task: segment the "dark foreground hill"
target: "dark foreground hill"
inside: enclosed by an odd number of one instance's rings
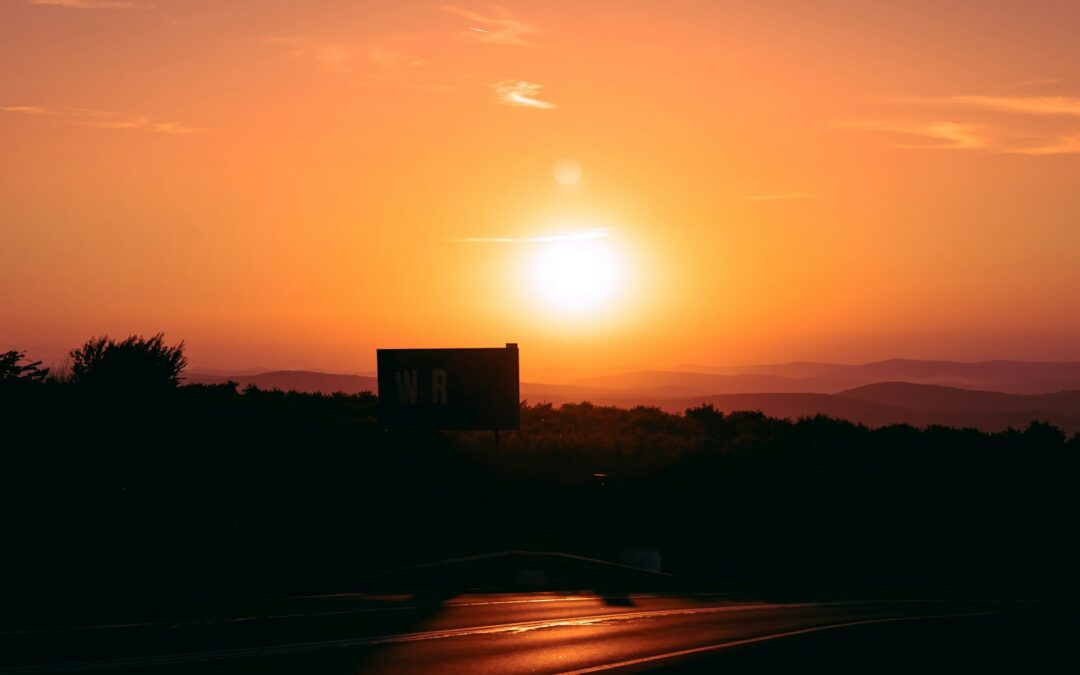
[[[725,414],[709,406],[676,415],[653,408],[620,409],[581,404],[523,406],[521,431],[503,434],[497,453],[490,433],[390,433],[379,428],[374,395],[323,395],[238,390],[228,386],[185,386],[166,392],[99,390],[73,383],[21,383],[0,388],[0,429],[4,429],[4,488],[0,493],[6,554],[0,592],[9,607],[71,602],[80,598],[157,602],[166,597],[356,590],[380,570],[436,559],[513,549],[555,551],[614,561],[630,546],[659,550],[664,571],[712,585],[739,579],[1004,585],[1071,585],[1079,567],[1072,535],[1080,513],[1076,496],[1080,439],[1045,423],[997,434],[947,428],[867,427],[824,417],[787,421],[755,413]]]

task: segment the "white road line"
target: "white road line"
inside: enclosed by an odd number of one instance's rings
[[[881,618],[826,625],[761,636],[672,652],[563,672],[557,675],[583,675],[628,667],[686,656],[720,650],[794,636],[863,625],[889,623],[940,618],[952,618],[991,615],[1005,613],[1002,611],[978,612]]]
[[[246,648],[240,648],[151,656],[46,664],[0,668],[0,675],[20,675],[158,666],[207,661],[228,660],[265,656],[273,656],[359,646],[409,642],[498,633],[510,633],[547,628],[574,626],[666,616],[736,612],[760,610],[844,606],[878,604],[873,601],[841,601],[817,603],[783,603],[755,604],[643,611],[501,624],[436,631],[428,631],[380,636]]]

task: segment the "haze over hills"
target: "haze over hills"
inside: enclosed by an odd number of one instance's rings
[[[969,363],[899,359],[855,366],[818,363],[798,363],[748,367],[768,372],[740,373],[733,368],[724,373],[652,370],[583,378],[570,385],[521,382],[521,397],[528,402],[557,404],[587,402],[624,407],[647,405],[674,412],[708,403],[723,411],[758,410],[770,416],[794,418],[822,414],[874,426],[893,424],[969,426],[992,431],[1024,427],[1033,420],[1050,422],[1070,432],[1080,431],[1080,363],[1035,363],[1008,361]],[[377,391],[377,379],[369,375],[337,374],[308,371],[273,371],[250,375],[227,375],[195,372],[188,375],[185,382],[209,384],[236,381],[238,385],[313,393]],[[966,386],[944,385],[940,382],[963,382]]]
[[[885,382],[860,387],[838,393],[837,397],[852,398],[887,405],[895,405],[924,410],[959,411],[1013,412],[1024,410],[1037,410],[1070,416],[1080,416],[1080,390],[1068,390],[1043,394],[1013,394],[990,391],[970,390],[934,385],[915,384],[903,382]]]
[[[723,412],[756,410],[773,417],[797,419],[822,414],[875,427],[901,423],[917,426],[940,425],[977,428],[987,431],[1000,431],[1010,428],[1025,428],[1032,421],[1048,422],[1070,433],[1080,432],[1080,390],[1035,395],[992,392],[898,382],[869,385],[833,394],[813,393],[744,393],[673,397],[630,395],[626,392],[597,390],[587,400],[595,404],[628,407],[639,405],[655,406],[669,412],[681,412],[689,408],[708,404]],[[523,383],[523,397],[534,403],[549,402],[553,404],[571,403],[582,400],[580,396],[526,396]]]
[[[1070,433],[1080,432],[1080,403],[1068,411],[1048,410],[1037,406],[1041,403],[1029,395],[1005,395],[1014,397],[1011,409],[980,409],[976,400],[967,408],[937,409],[918,403],[918,390],[929,385],[908,385],[904,382],[913,396],[906,405],[889,404],[844,394],[729,394],[657,401],[658,406],[670,412],[682,411],[690,407],[708,404],[723,412],[756,410],[773,417],[797,419],[821,414],[875,427],[904,423],[919,427],[934,425],[977,428],[986,431],[1002,431],[1009,428],[1023,429],[1033,421],[1050,423]],[[1066,392],[1080,402],[1080,392]],[[978,394],[991,392],[973,392]]]
[[[833,393],[873,383],[897,381],[1022,394],[1043,393],[1080,388],[1080,362],[1037,362],[1003,361],[969,362],[893,359],[867,364],[851,365],[798,362],[787,364],[710,369],[706,371],[659,371],[647,370],[574,380],[571,384],[609,389],[625,389],[644,390],[661,388],[686,395],[733,393]]]

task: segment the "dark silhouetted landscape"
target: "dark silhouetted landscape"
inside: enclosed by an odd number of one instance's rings
[[[388,432],[379,425],[376,394],[267,390],[258,385],[314,390],[369,385],[372,378],[289,372],[253,375],[242,389],[236,381],[184,384],[184,345],[169,346],[160,336],[92,339],[72,352],[70,372],[55,375],[14,351],[0,357],[0,391],[6,447],[4,603],[11,609],[46,611],[33,635],[44,641],[90,606],[109,607],[110,621],[188,622],[198,606],[249,606],[259,598],[318,597],[427,588],[447,599],[484,589],[528,586],[599,593],[608,605],[636,606],[623,589],[660,589],[667,594],[720,586],[750,597],[781,599],[844,597],[859,588],[889,589],[889,596],[948,592],[951,597],[1074,597],[1079,560],[1070,537],[1080,512],[1074,484],[1080,458],[1080,434],[1068,433],[1078,393],[1010,394],[921,384],[879,383],[833,394],[720,394],[673,413],[655,406],[521,403],[521,428],[496,442],[485,432]],[[602,562],[623,560],[632,550],[651,551],[664,574]],[[1005,428],[994,432],[940,425],[947,421]],[[561,551],[559,555],[527,553],[474,557],[504,551]],[[311,616],[369,611],[329,607]],[[878,631],[860,645],[892,638]],[[767,659],[798,658],[769,650]]]
[[[1074,672],[1080,618],[1080,311],[1080,78],[1080,0],[591,0],[0,0],[0,675],[103,673],[162,675],[561,675],[765,672]]]
[[[329,394],[262,390],[254,382],[309,388],[368,382],[361,378],[272,373],[253,377],[243,390],[233,383],[184,385],[177,379],[144,377],[126,363],[81,358],[66,382],[16,372],[3,382],[9,484],[6,513],[15,514],[8,537],[20,554],[6,578],[9,593],[35,598],[100,592],[125,595],[338,590],[392,565],[497,549],[554,547],[614,560],[625,547],[641,543],[665,551],[664,568],[688,577],[950,582],[1071,583],[1073,559],[1066,537],[1078,514],[1073,485],[1080,439],[1072,426],[1080,394],[1018,395],[896,383],[870,385],[837,394],[714,395],[675,414],[656,407],[522,403],[522,431],[506,434],[496,455],[490,433],[384,433],[375,418],[377,397],[370,392]],[[491,504],[499,489],[503,520],[494,528]],[[942,425],[1001,426],[995,433]],[[791,550],[816,551],[792,565]],[[71,551],[93,552],[74,564]]]

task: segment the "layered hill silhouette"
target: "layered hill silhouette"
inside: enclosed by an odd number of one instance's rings
[[[661,390],[689,395],[733,393],[835,393],[869,384],[898,381],[1019,394],[1045,393],[1080,388],[1080,362],[1037,362],[1003,361],[967,362],[894,359],[859,365],[848,365],[802,362],[785,364],[720,368],[688,366],[678,371],[645,370],[575,380],[572,384],[608,389]]]
[[[763,372],[733,372],[740,369],[718,369],[726,372],[672,371],[638,371],[579,379],[570,384],[521,383],[522,398],[532,404],[590,403],[623,407],[654,406],[674,413],[707,403],[722,411],[757,410],[774,417],[795,418],[822,414],[875,427],[898,423],[971,427],[992,431],[1024,427],[1033,420],[1048,422],[1070,432],[1080,432],[1080,363],[1040,363],[1005,361],[971,363],[898,359],[854,366],[806,362],[744,368]],[[212,384],[231,380],[242,386],[314,393],[377,391],[377,379],[369,375],[334,374],[311,371],[273,371],[253,375],[189,374],[186,382]]]
[[[810,393],[749,393],[670,397],[640,395],[629,396],[622,392],[595,392],[594,396],[583,399],[573,396],[525,396],[530,402],[569,403],[587,399],[595,404],[628,407],[639,405],[655,406],[669,412],[681,412],[691,407],[710,405],[723,412],[757,410],[774,417],[794,419],[822,414],[875,427],[897,424],[908,424],[920,427],[935,425],[977,428],[986,431],[1000,431],[1010,428],[1022,429],[1033,421],[1049,422],[1068,432],[1080,432],[1080,389],[1050,394],[1013,394],[898,382],[872,384],[832,394]]]

